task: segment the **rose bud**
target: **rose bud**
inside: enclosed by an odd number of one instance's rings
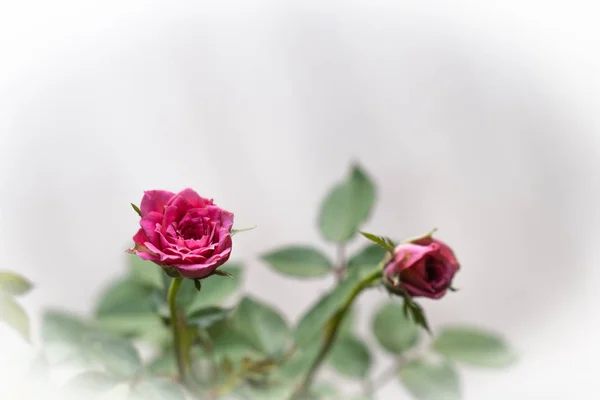
[[[411,296],[419,296],[437,299],[441,298],[451,285],[453,277],[459,269],[459,264],[452,250],[444,243],[430,236],[426,236],[397,246],[394,251],[394,255],[384,269],[385,280],[391,291],[402,294],[406,293]]]
[[[201,197],[193,189],[186,189],[176,194],[161,190],[145,191],[139,208],[141,215],[140,228],[133,238],[136,247],[127,251],[145,260],[150,260],[166,269],[175,268],[182,277],[196,279],[204,278],[211,274],[229,259],[232,245],[231,232],[233,221],[233,214],[213,204],[213,200]]]

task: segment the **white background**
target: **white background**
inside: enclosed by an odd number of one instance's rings
[[[37,321],[41,309],[56,306],[89,313],[101,287],[124,270],[124,255],[138,222],[128,202],[139,202],[144,189],[162,188],[174,191],[190,186],[236,214],[236,227],[258,225],[257,230],[235,237],[234,259],[247,260],[245,289],[257,297],[277,303],[293,322],[331,282],[297,282],[278,276],[256,260],[261,252],[295,242],[314,243],[333,255],[333,249],[321,243],[315,224],[316,207],[331,184],[344,176],[351,161],[357,159],[379,184],[379,206],[364,229],[401,238],[416,235],[438,226],[438,236],[453,246],[463,267],[455,282],[461,291],[425,305],[435,328],[448,322],[473,323],[503,332],[522,356],[518,365],[503,372],[464,369],[465,399],[571,399],[596,391],[599,323],[597,306],[600,276],[596,246],[600,237],[598,210],[600,64],[598,10],[594,2],[502,1],[318,1],[122,2],[5,2],[0,7],[0,269],[18,270],[35,281],[36,290],[23,301]],[[362,300],[361,332],[369,333],[367,310],[385,298],[372,293]],[[2,352],[23,345],[9,329],[2,329]],[[392,383],[380,391],[379,399],[396,399],[402,392]],[[381,355],[377,371],[389,364]]]

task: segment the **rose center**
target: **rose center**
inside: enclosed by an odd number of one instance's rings
[[[433,258],[429,258],[426,260],[425,267],[425,273],[427,281],[432,282],[432,281],[436,281],[439,277],[439,272],[437,266],[437,262]]]
[[[179,233],[182,238],[188,240],[198,240],[207,235],[208,234],[206,224],[199,224],[195,225],[190,225],[182,227]]]

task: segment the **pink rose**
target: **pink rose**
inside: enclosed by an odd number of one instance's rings
[[[141,214],[140,229],[133,238],[136,247],[127,251],[136,254],[143,259],[152,261],[164,268],[175,267],[182,277],[197,279],[206,277],[212,273],[229,259],[232,245],[231,232],[233,221],[233,214],[213,204],[213,200],[201,197],[193,189],[186,189],[176,194],[167,191],[157,190],[145,191],[140,207]]]
[[[459,269],[459,264],[449,246],[430,236],[429,236],[398,245],[395,249],[393,258],[386,266],[384,272],[385,279],[392,290],[396,289],[400,292],[404,291],[413,296],[420,296],[437,299],[442,297],[450,286],[454,275]]]

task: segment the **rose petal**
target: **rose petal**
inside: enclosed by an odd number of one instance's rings
[[[154,212],[163,213],[164,206],[171,200],[174,195],[174,193],[168,191],[160,190],[152,190],[148,191],[145,191],[140,206],[140,210],[143,218],[149,213]]]

